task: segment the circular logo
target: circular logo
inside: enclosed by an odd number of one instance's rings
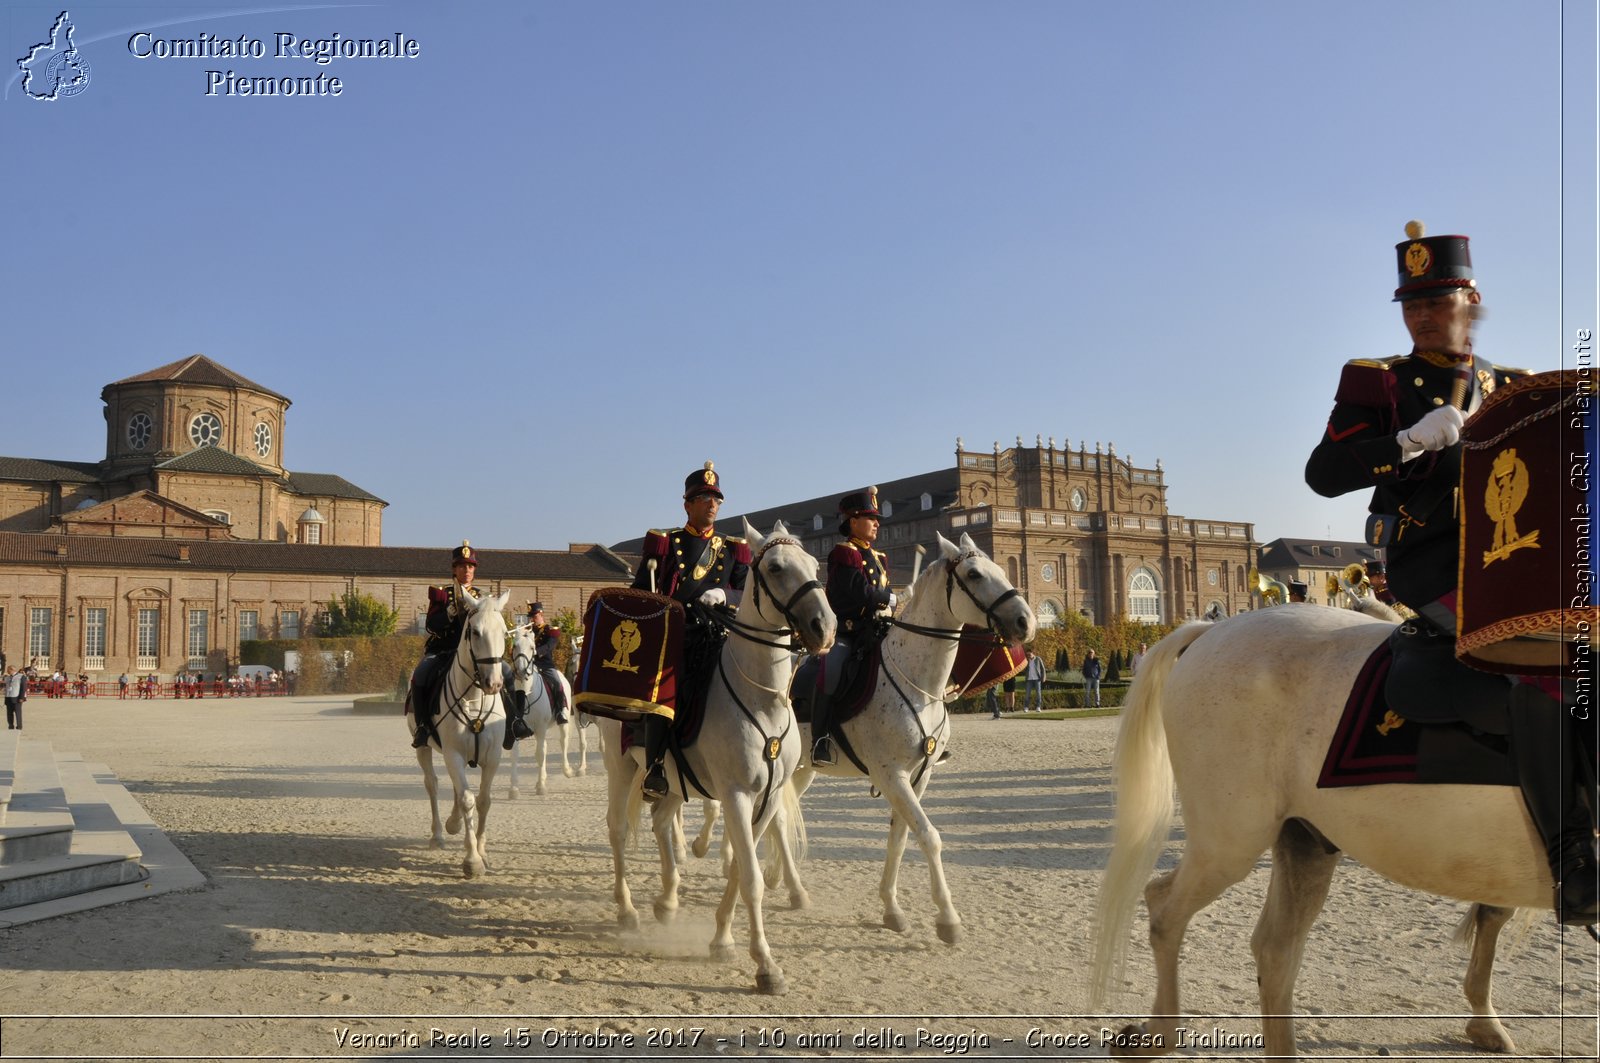
[[[69,97],[77,95],[86,89],[91,81],[92,72],[90,64],[75,49],[54,55],[46,65],[45,84],[52,86],[53,97]]]

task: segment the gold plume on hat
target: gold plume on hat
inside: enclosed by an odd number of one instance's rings
[[[1418,220],[1411,220],[1406,223],[1405,230],[1407,237],[1414,240],[1422,238],[1425,234],[1425,228],[1422,222]]]
[[[463,539],[461,544],[464,548],[470,546],[469,540]]]
[[[703,468],[707,471],[710,471],[714,469],[714,464],[710,459],[704,462]]]

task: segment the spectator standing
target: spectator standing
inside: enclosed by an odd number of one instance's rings
[[[1046,672],[1044,660],[1035,652],[1029,651],[1025,674],[1026,681],[1025,690],[1025,711],[1042,712],[1042,687]]]
[[[22,704],[27,698],[27,674],[7,666],[4,676],[4,693],[6,712],[7,729],[22,730]]]
[[[1081,670],[1085,685],[1085,707],[1100,707],[1101,703],[1100,694],[1100,685],[1103,674],[1103,664],[1098,658],[1095,650],[1089,649],[1086,654],[1086,658]]]

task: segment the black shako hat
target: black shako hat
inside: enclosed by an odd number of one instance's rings
[[[1445,294],[1460,288],[1471,290],[1475,287],[1471,263],[1468,237],[1460,235],[1426,237],[1423,223],[1411,220],[1406,226],[1407,240],[1396,245],[1399,284],[1394,293],[1394,301]]]
[[[461,545],[452,551],[451,558],[452,568],[455,563],[465,562],[476,567],[480,561],[478,551],[471,547],[469,540],[463,540]]]
[[[870,516],[882,519],[878,508],[877,487],[873,486],[866,489],[843,496],[838,503],[838,511],[840,518],[839,534],[846,536],[850,534],[849,523],[852,518],[860,516]]]
[[[714,462],[707,460],[702,467],[689,474],[685,481],[684,501],[687,501],[704,494],[711,494],[720,500],[724,498],[720,485],[720,476],[714,471]]]

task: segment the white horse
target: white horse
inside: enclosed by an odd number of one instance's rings
[[[463,634],[443,680],[432,714],[437,737],[454,792],[453,807],[441,831],[437,778],[433,763],[433,743],[415,750],[431,805],[432,817],[430,848],[443,848],[443,833],[463,833],[465,846],[464,875],[469,878],[485,873],[484,840],[493,777],[498,767],[506,722],[502,704],[502,661],[506,640],[506,624],[502,613],[510,592],[475,599],[457,587],[456,599],[465,611]],[[479,789],[474,795],[467,769],[475,763],[480,769]],[[414,707],[406,715],[408,731],[415,732]]]
[[[1514,907],[1551,909],[1553,885],[1540,841],[1517,787],[1479,785],[1375,785],[1320,789],[1315,785],[1356,672],[1394,627],[1350,610],[1293,604],[1240,615],[1219,624],[1189,623],[1149,651],[1125,702],[1115,758],[1117,808],[1113,850],[1099,892],[1091,998],[1098,1003],[1121,972],[1138,890],[1144,886],[1158,986],[1149,1023],[1124,1030],[1122,1054],[1156,1055],[1171,1049],[1180,1017],[1178,961],[1182,938],[1191,917],[1248,874],[1264,849],[1274,851],[1267,901],[1250,944],[1257,964],[1266,1055],[1294,1055],[1293,988],[1308,933],[1330,887],[1340,850],[1401,885],[1473,903],[1459,936],[1475,941],[1465,989],[1473,1014],[1466,1033],[1481,1048],[1510,1052],[1514,1047],[1488,1000],[1495,938]],[[1174,782],[1183,808],[1185,843],[1178,869],[1146,883],[1166,842],[1174,811]]]
[[[564,674],[556,673],[568,707],[568,720],[559,725],[554,724],[553,706],[542,675],[534,664],[534,639],[531,626],[521,625],[512,629],[513,681],[515,690],[525,696],[526,721],[534,732],[537,775],[536,794],[543,795],[547,793],[547,740],[552,726],[560,726],[562,773],[566,778],[587,775],[588,727],[580,726],[572,709],[572,694],[570,684]],[[520,752],[524,739],[518,742],[510,755],[509,798],[516,799],[521,795],[518,784]],[[570,756],[572,732],[578,733],[578,767],[573,767]]]
[[[881,645],[882,665],[869,703],[859,714],[838,728],[891,808],[887,853],[879,889],[886,927],[900,933],[909,925],[897,897],[898,875],[909,831],[914,831],[929,868],[932,897],[937,910],[937,934],[947,944],[960,940],[961,922],[946,881],[941,857],[942,841],[921,803],[935,765],[949,744],[950,723],[943,695],[953,668],[963,624],[989,627],[1007,641],[1029,642],[1035,635],[1035,616],[1001,569],[964,532],[958,546],[938,535],[940,555],[910,587],[908,600]],[[803,758],[794,782],[802,795],[816,774],[860,778],[861,772],[836,741],[836,764],[822,768],[811,764],[810,725],[802,725],[806,735]],[[778,836],[778,854],[796,906],[804,905],[804,892],[795,873],[794,855]]]
[[[657,920],[668,921],[677,911],[682,832],[678,813],[685,799],[710,795],[726,806],[725,843],[731,856],[710,950],[714,958],[729,958],[734,948],[731,921],[736,900],[743,898],[750,923],[750,954],[757,964],[756,985],[761,993],[784,993],[786,981],[767,944],[762,909],[764,887],[755,846],[785,800],[794,801],[789,781],[801,754],[801,741],[787,694],[791,668],[788,638],[797,638],[811,654],[825,652],[833,643],[837,624],[817,575],[817,562],[779,521],[767,538],[746,526],[753,557],[742,601],[734,615],[707,698],[705,717],[696,740],[683,754],[688,770],[707,792],[701,795],[670,755],[665,768],[671,792],[652,806],[651,819],[660,854],[662,887],[653,905]],[[603,758],[608,776],[608,830],[613,856],[615,897],[620,925],[637,929],[638,917],[626,880],[624,851],[630,825],[637,817],[644,766],[643,750],[637,745],[622,753],[621,723],[601,718]]]

